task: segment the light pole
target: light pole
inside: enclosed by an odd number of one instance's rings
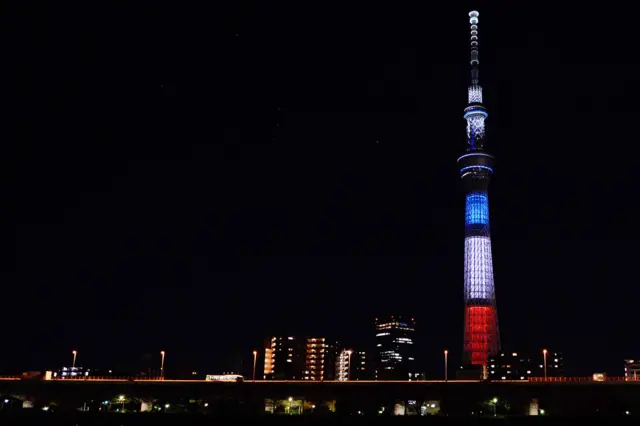
[[[445,382],[449,381],[448,380],[448,350],[444,350],[444,372]]]
[[[254,350],[253,353],[253,381],[255,381],[256,367],[257,355],[257,351]]]
[[[77,355],[77,351],[75,350],[72,351],[73,357],[72,370],[72,372],[75,367],[76,359]]]
[[[125,399],[124,395],[120,395],[119,398],[119,399],[122,404],[122,412],[124,412],[124,409]]]
[[[498,416],[497,415],[497,406],[498,398],[495,398],[491,401],[493,401],[494,411],[494,417]]]
[[[352,350],[348,350],[347,352],[348,356],[348,375],[347,379],[349,382],[350,378],[351,362],[351,358]]]
[[[547,353],[548,353],[547,349],[543,349],[543,353],[544,369],[544,378],[546,381],[547,377]]]
[[[160,373],[161,379],[164,379],[164,367],[165,355],[165,351],[162,351],[160,352],[161,356],[161,369]]]

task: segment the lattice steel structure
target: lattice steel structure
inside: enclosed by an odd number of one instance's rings
[[[489,357],[498,353],[500,346],[493,273],[493,268],[489,222],[488,188],[493,171],[494,158],[485,151],[485,120],[488,115],[482,103],[482,88],[479,82],[478,11],[470,11],[470,47],[471,83],[468,90],[468,106],[463,113],[467,123],[467,141],[466,152],[458,158],[465,195],[464,291],[465,297],[464,361],[466,365],[486,367]]]

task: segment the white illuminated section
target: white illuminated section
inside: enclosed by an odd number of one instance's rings
[[[478,85],[470,85],[468,91],[468,102],[471,103],[482,103],[482,88]]]
[[[483,115],[469,115],[467,118],[467,135],[469,138],[472,136],[476,139],[480,139],[484,138],[485,132],[485,126],[484,122],[485,118]]]
[[[465,289],[465,297],[467,300],[472,299],[494,299],[493,267],[492,262],[491,242],[489,237],[475,236],[465,237],[464,279]]]
[[[477,11],[471,11],[469,14],[470,20],[470,24],[475,25],[479,24],[478,23],[479,12]]]

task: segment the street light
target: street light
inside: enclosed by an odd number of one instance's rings
[[[122,404],[122,411],[124,411],[124,407],[125,399],[124,395],[120,395],[119,398],[119,400]]]
[[[547,349],[543,349],[544,370],[544,378],[546,381],[547,377],[547,353],[548,353]]]
[[[253,353],[253,381],[255,381],[256,367],[257,355],[257,351],[254,350]]]
[[[348,356],[348,375],[347,379],[349,382],[350,378],[351,362],[351,358],[352,350],[348,350],[347,352]]]
[[[73,357],[72,370],[72,372],[75,367],[76,359],[77,355],[77,351],[75,350],[72,351]]]
[[[491,401],[493,401],[494,411],[494,417],[498,416],[497,415],[497,406],[498,398],[495,398]]]
[[[160,352],[162,358],[161,359],[161,369],[160,373],[161,379],[164,379],[164,364],[165,356],[165,352],[164,350]]]
[[[448,350],[444,350],[444,372],[445,382],[449,381],[448,380]]]

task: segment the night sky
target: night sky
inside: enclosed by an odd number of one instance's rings
[[[375,316],[396,313],[416,316],[420,362],[430,378],[439,378],[442,349],[450,349],[450,362],[460,362],[463,332],[463,275],[464,199],[455,158],[465,149],[465,109],[468,80],[468,10],[480,10],[480,78],[489,115],[487,150],[498,158],[490,195],[496,293],[503,349],[520,351],[563,350],[569,372],[587,375],[599,370],[621,376],[624,357],[639,358],[638,321],[638,99],[640,94],[637,36],[633,13],[625,10],[549,9],[518,1],[449,5],[385,3],[229,2],[229,6],[190,6],[152,0],[123,6],[71,2],[35,8],[16,0],[2,14],[4,56],[2,101],[7,105],[0,144],[0,282],[2,293],[2,372],[52,368],[71,362],[71,350],[78,349],[80,365],[135,367],[167,350],[167,375],[184,367],[210,374],[249,365],[252,353],[268,335],[292,333],[334,336],[347,346],[371,344]]]

